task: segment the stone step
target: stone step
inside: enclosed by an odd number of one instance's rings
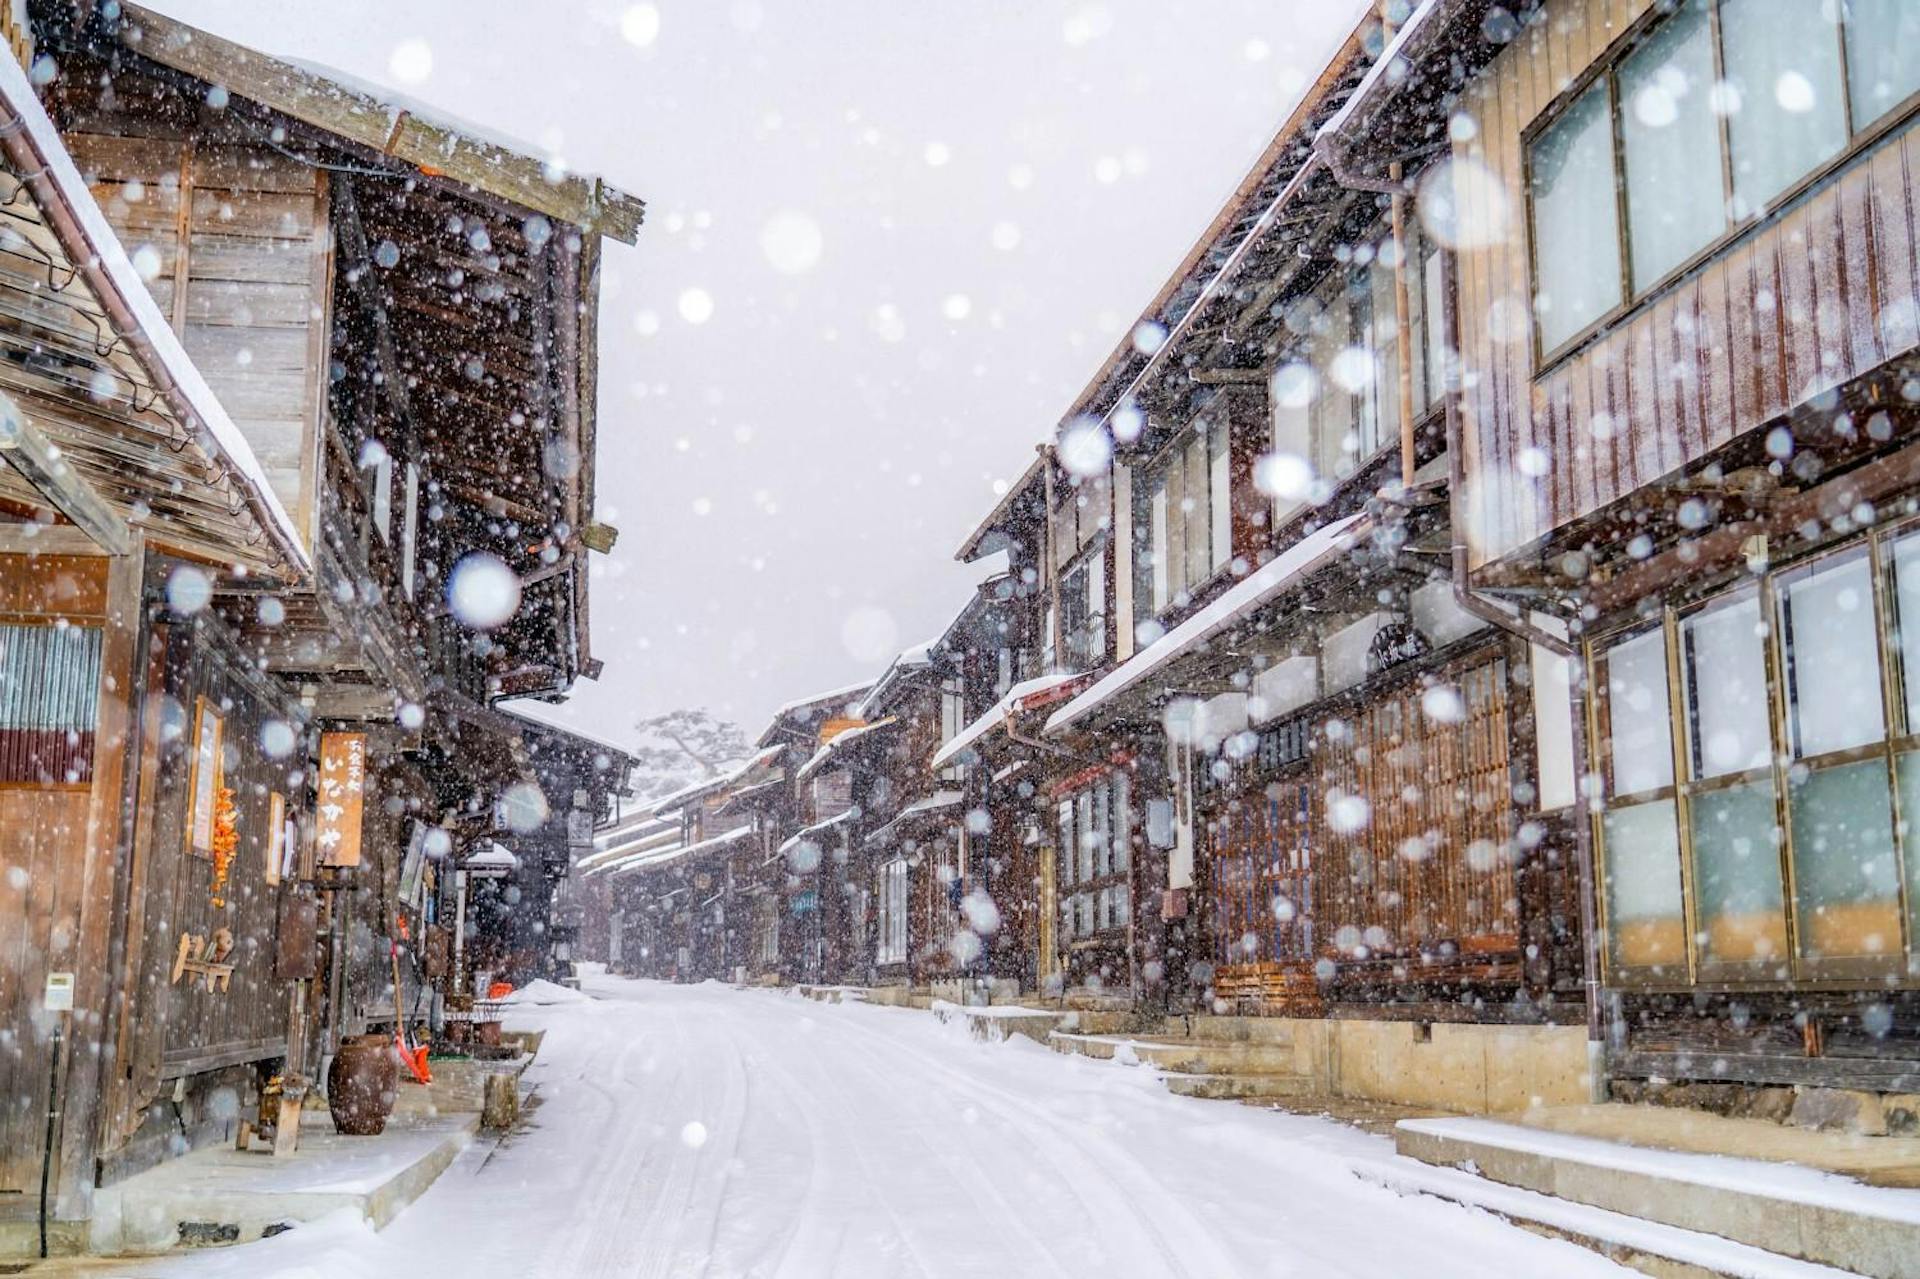
[[[381,1136],[355,1137],[303,1125],[297,1152],[287,1157],[236,1152],[231,1146],[201,1149],[97,1191],[89,1243],[92,1252],[112,1256],[160,1254],[177,1248],[243,1243],[344,1210],[355,1213],[379,1229],[422,1194],[472,1140],[478,1116],[465,1115],[390,1122]]]
[[[1301,1075],[1290,1073],[1247,1073],[1227,1074],[1171,1073],[1162,1076],[1163,1082],[1169,1091],[1177,1095],[1207,1099],[1252,1101],[1303,1097],[1312,1093],[1314,1081]]]
[[[1667,1225],[1495,1182],[1469,1172],[1398,1159],[1354,1163],[1353,1171],[1362,1180],[1402,1195],[1422,1194],[1488,1212],[1524,1228],[1583,1246],[1621,1265],[1661,1279],[1844,1279],[1846,1271],[1789,1258],[1710,1234]]]
[[[1470,1170],[1480,1179],[1671,1227],[1713,1235],[1769,1253],[1883,1279],[1920,1279],[1920,1191],[1872,1186],[1813,1167],[1775,1160],[1665,1149],[1487,1119],[1445,1118],[1404,1120],[1394,1128],[1398,1152],[1431,1165]]]
[[[1074,1034],[1056,1031],[1050,1038],[1065,1050],[1102,1059],[1134,1060],[1170,1071],[1207,1074],[1260,1073],[1291,1073],[1297,1064],[1292,1044],[1191,1038],[1168,1035],[1145,1035],[1139,1036]]]

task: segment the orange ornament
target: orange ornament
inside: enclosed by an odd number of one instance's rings
[[[237,809],[234,790],[221,784],[217,789],[212,837],[213,878],[212,885],[214,907],[225,907],[222,894],[238,849]]]

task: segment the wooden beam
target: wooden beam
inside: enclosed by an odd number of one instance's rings
[[[1221,368],[1194,369],[1189,372],[1189,381],[1203,385],[1238,385],[1263,383],[1268,375],[1261,369]]]
[[[28,482],[104,550],[115,556],[127,555],[134,547],[134,535],[128,525],[62,456],[60,450],[26,419],[18,404],[9,397],[0,394],[0,456],[22,474]]]

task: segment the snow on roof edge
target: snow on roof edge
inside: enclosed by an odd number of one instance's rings
[[[1215,637],[1246,612],[1321,565],[1325,560],[1351,547],[1373,524],[1364,511],[1330,522],[1299,540],[1154,643],[1114,669],[1051,716],[1042,731],[1050,735],[1062,731],[1167,663]]]
[[[975,741],[1012,715],[1017,705],[1026,698],[1049,691],[1084,677],[1081,671],[1040,676],[1015,684],[988,710],[967,725],[938,749],[929,762],[929,768],[937,771],[950,762]]]

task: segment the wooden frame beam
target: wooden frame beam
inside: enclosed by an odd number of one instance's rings
[[[136,542],[131,528],[63,456],[60,449],[28,421],[15,400],[0,394],[0,457],[22,474],[29,484],[111,556],[129,555]]]

